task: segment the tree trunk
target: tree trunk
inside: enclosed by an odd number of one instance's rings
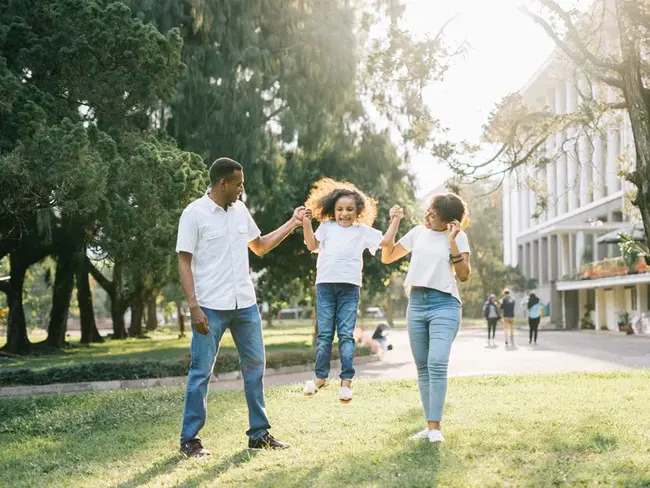
[[[18,252],[12,252],[10,256],[11,277],[6,291],[9,310],[7,318],[7,341],[2,351],[12,354],[23,355],[31,354],[32,347],[28,338],[27,329],[23,305],[23,290],[25,275],[27,268],[18,258]]]
[[[77,298],[80,310],[81,344],[98,343],[103,343],[104,341],[96,326],[92,296],[88,274],[89,272],[85,257],[85,251],[82,251],[77,257],[76,277],[77,291]]]
[[[129,337],[142,337],[142,324],[145,305],[143,297],[143,286],[139,284],[135,286],[137,288],[131,301],[131,323],[128,331]]]
[[[158,295],[158,290],[153,290],[150,297],[148,298],[146,303],[147,307],[147,313],[146,330],[151,331],[156,330],[158,326],[157,315],[156,299]]]
[[[175,303],[177,308],[177,316],[179,331],[179,336],[180,338],[185,337],[185,323],[184,316],[180,301],[176,301]]]
[[[92,276],[107,293],[111,301],[111,314],[113,331],[112,340],[122,340],[128,337],[125,324],[124,316],[128,307],[122,289],[122,266],[117,262],[113,269],[113,282],[109,281],[92,263],[87,257],[86,260],[87,266]]]
[[[65,338],[70,302],[74,285],[75,265],[75,253],[66,250],[58,254],[52,302],[52,306],[48,331],[48,336],[45,342],[46,345],[53,348],[60,349],[65,346]]]
[[[389,294],[387,298],[386,305],[387,310],[386,311],[386,317],[387,321],[390,326],[390,327],[394,327],[394,309],[393,304],[394,306],[392,294]]]
[[[270,304],[269,306],[269,310],[267,314],[266,327],[267,328],[273,328],[273,318],[275,311],[275,310]]]

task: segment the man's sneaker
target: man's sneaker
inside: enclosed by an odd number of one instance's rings
[[[409,437],[409,440],[417,441],[418,440],[424,440],[428,439],[428,437],[429,429],[427,428]]]
[[[440,430],[436,429],[432,429],[428,431],[428,438],[430,442],[435,443],[440,443],[444,442],[444,438]]]
[[[346,386],[342,386],[339,391],[339,398],[340,402],[346,404],[351,402],[352,398],[352,389]]]
[[[188,457],[203,457],[211,455],[210,451],[204,448],[203,447],[200,439],[194,439],[185,442],[181,444],[181,453]]]
[[[276,439],[269,432],[263,436],[257,439],[249,439],[248,448],[252,450],[273,449],[287,449],[291,446],[289,444],[281,442]]]

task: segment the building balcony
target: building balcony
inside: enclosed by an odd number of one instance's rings
[[[639,256],[633,266],[628,266],[625,262],[622,257],[610,258],[606,258],[600,261],[586,264],[582,266],[580,272],[563,276],[557,283],[557,287],[558,291],[562,291],[624,285],[639,283],[646,283],[650,282],[650,265],[647,264],[644,256]]]

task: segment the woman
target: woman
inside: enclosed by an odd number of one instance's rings
[[[405,283],[409,299],[407,322],[411,349],[417,366],[419,390],[428,427],[412,436],[412,440],[423,439],[438,443],[444,441],[441,431],[441,418],[447,387],[448,360],[452,343],[459,329],[461,314],[461,302],[456,280],[466,281],[470,273],[470,251],[467,236],[461,230],[469,220],[465,203],[453,193],[434,195],[425,213],[424,224],[411,229],[397,244],[393,243],[398,226],[391,226],[385,237],[391,244],[382,248],[382,262],[387,264],[398,260],[413,251]]]
[[[529,344],[537,343],[538,327],[539,327],[540,319],[543,314],[543,305],[537,296],[533,293],[530,293],[528,300],[528,304],[529,338]]]
[[[490,344],[492,339],[494,339],[498,320],[501,318],[499,312],[498,304],[496,300],[496,294],[490,294],[487,301],[485,303],[483,309],[483,313],[484,317],[487,321],[488,329],[488,343]]]

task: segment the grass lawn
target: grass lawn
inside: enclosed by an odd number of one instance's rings
[[[602,486],[637,488],[650,486],[650,388],[650,371],[619,374],[585,374],[459,378],[451,380],[444,426],[447,443],[440,447],[426,442],[410,442],[405,439],[424,425],[415,381],[360,381],[355,384],[355,399],[351,405],[338,404],[334,387],[311,398],[303,397],[298,385],[268,389],[267,405],[276,436],[295,445],[290,451],[250,453],[245,449],[247,416],[243,395],[239,390],[210,394],[208,423],[202,433],[204,444],[214,452],[211,459],[183,459],[176,453],[184,393],[179,388],[61,396],[3,399],[0,403],[0,487],[129,487],[194,486],[303,488],[308,487],[456,487],[479,486],[581,487]]]

